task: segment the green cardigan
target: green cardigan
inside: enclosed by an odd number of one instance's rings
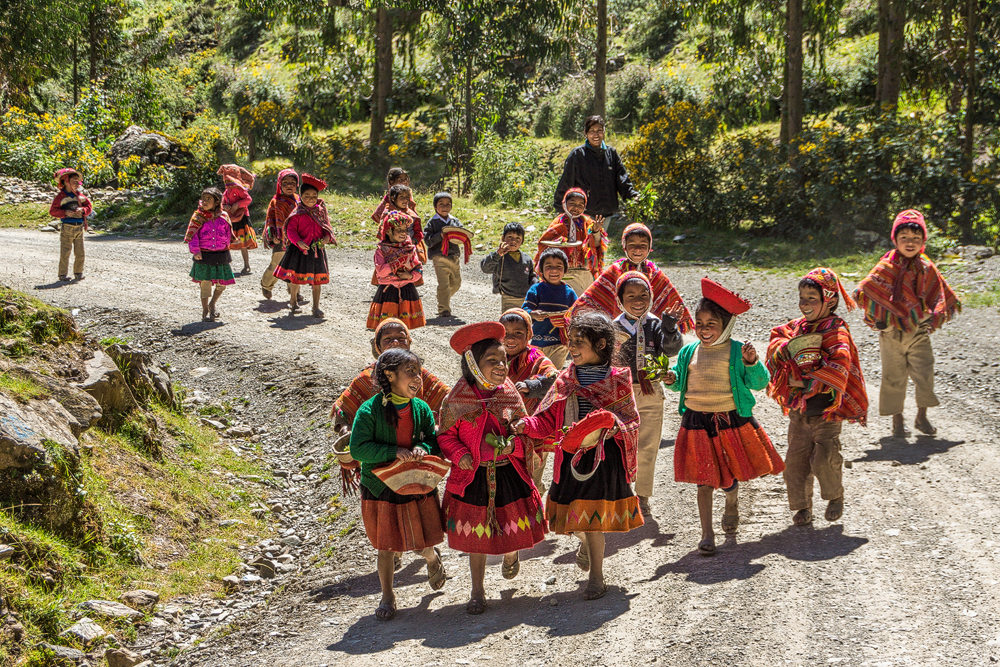
[[[729,364],[731,385],[737,412],[741,417],[751,417],[756,401],[752,393],[766,388],[769,381],[769,373],[759,357],[756,364],[748,366],[742,361],[742,342],[731,340],[730,360]],[[680,393],[679,404],[679,414],[686,412],[685,399],[689,365],[693,355],[700,343],[696,341],[683,347],[678,354],[677,361],[672,369],[676,375],[675,382],[666,386],[671,390]]]
[[[373,469],[395,460],[397,451],[396,440],[396,430],[388,424],[383,414],[382,394],[379,393],[361,405],[356,414],[351,434],[350,445],[351,456],[361,463],[361,484],[377,497],[387,488],[373,473]],[[435,431],[435,423],[432,410],[422,399],[414,398],[411,402],[414,423],[413,444],[429,454],[439,454]]]

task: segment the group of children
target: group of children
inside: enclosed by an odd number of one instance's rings
[[[863,308],[866,323],[880,332],[883,364],[882,415],[893,415],[895,435],[907,435],[900,418],[907,376],[917,383],[917,429],[934,434],[925,409],[936,405],[928,334],[959,312],[961,306],[932,262],[922,253],[927,227],[918,211],[904,211],[892,228],[894,246],[850,296],[834,272],[821,266],[804,275],[797,286],[801,317],[773,329],[765,356],[734,337],[736,323],[752,304],[706,277],[693,319],[667,277],[648,257],[653,235],[642,225],[628,225],[622,236],[626,256],[603,269],[604,233],[599,245],[585,243],[599,232],[593,225],[579,228],[576,262],[589,269],[579,298],[562,280],[572,265],[564,246],[540,248],[537,258],[543,281],[529,285],[521,308],[506,308],[498,321],[466,325],[453,334],[450,345],[461,358],[462,375],[450,390],[420,365],[404,322],[388,318],[377,327],[372,349],[379,359],[360,375],[333,407],[337,431],[350,438],[350,454],[360,462],[363,516],[368,537],[377,550],[382,597],[375,616],[386,621],[397,614],[392,577],[402,551],[415,551],[427,559],[429,583],[437,591],[447,580],[437,546],[447,538],[450,547],[468,553],[472,583],[467,613],[482,614],[487,605],[484,577],[488,555],[502,555],[501,574],[509,580],[519,572],[519,552],[540,542],[548,531],[579,538],[576,562],[588,575],[584,598],[597,600],[608,591],[603,572],[605,532],[626,532],[642,525],[650,505],[665,402],[663,387],[677,393],[681,423],[674,447],[674,480],[695,484],[702,535],[696,549],[706,557],[716,551],[711,499],[718,488],[726,495],[721,527],[726,534],[739,530],[739,484],[764,475],[783,473],[795,526],[811,524],[814,480],[818,480],[828,522],[840,520],[845,507],[839,435],[844,421],[867,422],[868,399],[857,349],[839,309]],[[376,470],[397,460],[421,459],[432,454],[451,462],[443,498],[435,490],[415,496],[400,495],[377,481]],[[789,417],[788,447],[784,461],[754,415],[754,392],[766,389]],[[522,276],[501,278],[499,268],[518,269],[523,232],[506,228],[500,248],[487,258],[502,297],[513,297],[511,285],[524,284]],[[540,479],[549,453],[554,453],[551,486],[546,490]],[[693,331],[696,340],[684,346],[680,334]],[[552,241],[565,243],[565,236],[550,235]]]

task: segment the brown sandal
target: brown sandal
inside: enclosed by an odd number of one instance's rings
[[[434,550],[437,556],[438,564],[436,569],[433,570],[429,562],[427,566],[428,576],[428,581],[432,589],[436,591],[441,589],[445,584],[447,577],[443,561],[439,550],[436,546]]]
[[[473,598],[466,604],[466,612],[471,615],[479,615],[484,613],[488,607],[485,599]]]
[[[391,603],[383,602],[376,608],[375,615],[376,619],[383,621],[389,621],[396,617],[397,610],[395,600]]]
[[[721,526],[725,534],[735,534],[738,530],[740,516],[737,512],[736,514],[723,514],[721,521]]]
[[[520,563],[519,562],[519,553],[514,562],[509,564],[504,560],[502,564],[502,575],[504,579],[511,580],[515,578],[519,572]]]
[[[842,498],[829,501],[828,505],[825,512],[825,520],[832,522],[839,520],[843,516],[844,506],[844,500]]]
[[[792,520],[794,525],[802,527],[810,525],[812,523],[813,519],[812,513],[810,509],[802,509],[795,513]]]
[[[584,596],[585,600],[594,600],[599,599],[605,596],[608,590],[607,582],[601,581],[600,583],[590,582],[584,592]]]
[[[714,535],[704,538],[698,545],[698,551],[701,556],[711,556],[716,554],[716,549]]]

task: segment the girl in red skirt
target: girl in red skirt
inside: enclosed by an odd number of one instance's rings
[[[738,495],[739,482],[782,472],[785,466],[766,433],[751,413],[755,402],[752,392],[766,388],[770,377],[751,342],[732,341],[731,334],[737,316],[750,309],[749,302],[705,277],[702,281],[703,297],[697,306],[695,322],[697,341],[682,348],[673,369],[667,373],[664,382],[670,389],[680,393],[679,408],[682,420],[674,451],[675,481],[698,484],[698,506],[703,535],[697,549],[703,555],[713,555],[716,550],[712,519],[712,499],[714,490],[721,488],[727,496],[721,524],[725,533],[735,533],[739,524]]]
[[[597,446],[583,454],[577,466],[581,470],[594,470],[592,476],[579,478],[574,474],[572,458],[556,448],[552,485],[549,490],[546,503],[546,518],[553,531],[560,534],[573,534],[582,541],[577,554],[577,565],[590,574],[585,593],[585,600],[602,598],[608,590],[603,571],[606,532],[627,532],[643,525],[643,517],[631,485],[636,475],[639,419],[632,388],[631,374],[628,368],[615,368],[610,365],[616,338],[612,324],[605,315],[591,312],[573,318],[568,328],[568,348],[573,362],[563,370],[533,416],[514,424],[513,431],[535,438],[548,438],[564,427],[572,426],[593,411],[605,410],[614,414],[617,425],[608,436],[603,449],[603,457],[595,469],[595,461],[602,453]]]
[[[324,201],[318,195],[328,185],[323,180],[304,173],[301,178],[299,202],[285,224],[284,232],[286,251],[274,273],[275,277],[289,283],[289,308],[293,315],[299,310],[298,297],[300,285],[311,285],[313,302],[312,315],[317,318],[323,318],[323,313],[319,307],[321,285],[329,283],[329,277],[325,245],[337,245]]]
[[[462,376],[443,402],[438,442],[443,453],[453,464],[448,478],[443,504],[449,547],[470,554],[472,590],[466,609],[469,614],[481,614],[487,609],[484,583],[487,555],[503,555],[502,576],[512,580],[519,572],[519,550],[530,548],[542,540],[546,532],[541,499],[532,481],[527,462],[532,455],[533,443],[510,435],[510,424],[526,416],[521,395],[507,376],[506,354],[501,340],[505,334],[503,325],[494,321],[462,326],[451,338],[451,347],[462,356]]]
[[[373,298],[367,322],[368,329],[375,329],[382,320],[391,317],[399,319],[411,330],[424,326],[425,320],[421,301],[414,284],[422,278],[422,266],[417,254],[416,247],[406,232],[412,222],[409,216],[399,211],[389,211],[384,216],[379,232],[380,241],[374,256],[378,288]]]
[[[383,597],[374,615],[380,620],[390,620],[396,616],[396,603],[393,588],[394,559],[402,551],[413,551],[427,560],[428,581],[434,591],[442,589],[447,576],[437,546],[444,538],[441,510],[436,489],[426,494],[414,495],[397,494],[380,481],[373,470],[396,460],[418,459],[438,452],[433,413],[425,402],[416,397],[422,387],[420,359],[407,350],[395,347],[386,351],[378,359],[373,377],[379,392],[358,409],[351,432],[350,451],[353,458],[361,463],[361,508],[366,534],[374,548],[378,550],[377,567]]]

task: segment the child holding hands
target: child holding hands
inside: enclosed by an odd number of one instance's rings
[[[716,553],[715,536],[712,524],[713,490],[721,488],[727,497],[721,524],[725,533],[735,533],[739,525],[738,492],[739,482],[782,471],[785,466],[766,433],[753,416],[752,409],[756,402],[751,392],[766,388],[769,375],[751,342],[741,343],[730,338],[737,316],[750,309],[749,302],[705,277],[702,281],[703,297],[696,308],[695,331],[698,340],[681,348],[675,365],[663,381],[672,390],[680,393],[679,408],[682,419],[674,450],[675,481],[698,484],[697,499],[702,535],[697,551],[707,557]]]
[[[407,231],[412,224],[410,216],[398,211],[389,211],[384,216],[379,232],[380,242],[375,252],[374,261],[379,286],[373,298],[367,321],[367,328],[375,329],[382,320],[391,317],[399,319],[411,330],[424,326],[425,318],[420,298],[414,283],[422,279],[422,265],[417,255],[417,250]]]

